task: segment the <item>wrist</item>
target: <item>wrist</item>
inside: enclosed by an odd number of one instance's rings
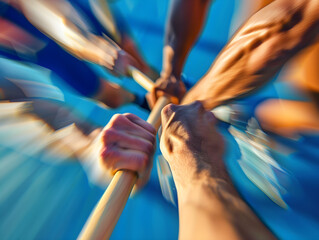
[[[180,77],[182,69],[182,65],[179,63],[178,58],[175,53],[175,51],[171,46],[167,45],[166,45],[163,50],[163,61],[161,75],[162,78],[169,78],[167,77],[173,76],[178,80],[180,80]]]
[[[184,205],[189,205],[200,206],[207,202],[206,200],[224,201],[225,198],[230,195],[237,196],[237,192],[234,187],[229,178],[222,177],[218,178],[216,177],[212,177],[207,173],[201,173],[197,178],[182,186],[177,185],[178,192],[179,204]]]

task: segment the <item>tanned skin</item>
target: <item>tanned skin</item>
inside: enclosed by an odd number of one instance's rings
[[[220,54],[207,73],[188,93],[183,100],[184,105],[195,100],[202,100],[203,104],[206,109],[211,109],[230,100],[243,96],[263,85],[276,74],[286,62],[301,50],[315,42],[319,32],[319,2],[316,0],[277,0],[263,8],[251,17],[235,35]]]
[[[162,153],[170,165],[177,190],[180,221],[179,239],[274,239],[273,235],[264,225],[241,198],[232,184],[225,167],[223,160],[224,146],[223,139],[216,129],[215,125],[217,121],[211,112],[204,109],[201,103],[197,101],[189,105],[181,106],[173,105],[169,105],[164,108],[162,112],[162,133],[160,145]]]
[[[223,139],[215,127],[217,120],[211,112],[204,109],[202,104],[198,101],[189,105],[179,106],[170,104],[162,110],[162,127],[160,147],[165,159],[169,162],[177,190],[180,221],[179,239],[275,239],[273,235],[254,213],[236,191],[227,172],[223,161],[224,145]],[[101,145],[100,158],[107,171],[115,171],[121,169],[129,169],[139,172],[139,184],[148,179],[155,138],[155,130],[146,122],[131,114],[115,115],[101,133]]]
[[[180,221],[180,239],[271,239],[275,238],[237,193],[230,181],[222,159],[224,145],[221,137],[215,128],[215,119],[211,112],[206,111],[231,100],[249,93],[265,83],[293,56],[298,52],[315,41],[319,31],[319,0],[277,0],[262,9],[251,17],[235,35],[219,56],[209,71],[191,91],[187,94],[182,102],[184,104],[190,103],[196,100],[202,100],[189,105],[181,106],[169,105],[162,110],[162,133],[160,146],[163,154],[170,164],[178,194]]]
[[[182,70],[188,55],[191,49],[198,38],[203,28],[207,15],[212,0],[172,0],[167,22],[165,38],[165,45],[163,49],[163,60],[161,76],[156,82],[155,87],[151,93],[149,101],[150,105],[154,105],[159,96],[163,95],[165,93],[173,97],[173,101],[179,102],[185,94],[186,90],[184,85],[180,79]]]
[[[266,6],[251,17],[234,36],[220,54],[207,73],[186,95],[182,102],[186,104],[196,100],[202,100],[206,109],[213,108],[235,98],[243,96],[263,85],[276,74],[285,63],[301,50],[315,42],[318,34],[318,1],[314,0],[277,0],[267,4],[271,1],[263,1],[260,7]],[[183,66],[192,46],[197,39],[203,27],[211,1],[182,0],[174,0],[171,5],[171,9],[168,19],[163,57],[162,77],[156,82],[156,86],[151,95],[151,105],[156,101],[157,97],[165,93],[180,99],[185,92],[185,88],[179,79]]]

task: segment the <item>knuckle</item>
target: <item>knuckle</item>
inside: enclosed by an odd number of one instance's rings
[[[154,134],[150,134],[150,140],[152,144],[153,148],[155,146],[153,146],[156,142],[156,131],[154,128]]]
[[[111,160],[113,155],[114,155],[113,151],[109,148],[106,147],[102,149],[100,153],[100,160],[103,166],[106,166],[104,167],[108,168],[112,165],[112,161]]]
[[[135,117],[135,115],[131,113],[125,113],[123,114],[122,115],[122,116],[127,117]]]
[[[195,114],[199,114],[199,113],[201,114],[205,112],[205,109],[201,101],[195,100],[197,101],[195,101],[192,103],[188,105],[185,105],[185,110],[190,111],[191,111]]]
[[[106,127],[106,128],[110,128],[110,127],[114,126],[115,121],[116,122],[119,115],[120,114],[116,114],[112,116],[112,117],[108,123]]]
[[[154,147],[151,143],[147,143],[146,145],[145,143],[145,152],[148,154],[152,154],[154,149]]]
[[[111,123],[117,120],[115,119],[119,119],[117,118],[120,117],[121,114],[114,114],[110,120],[109,123]]]
[[[169,104],[165,106],[162,110],[162,114],[169,116],[174,112],[176,111],[177,105],[173,104]]]
[[[117,152],[113,150],[109,149],[105,149],[101,155],[100,158],[100,163],[103,168],[108,172],[111,174],[114,174],[117,170],[116,166],[117,160]]]
[[[102,141],[104,145],[105,145],[109,144],[113,139],[114,141],[115,135],[116,137],[118,133],[117,132],[114,128],[109,128],[105,130],[104,129],[102,136]]]
[[[108,125],[108,126],[112,127],[116,127],[120,126],[124,121],[125,123],[126,117],[122,114],[115,114],[111,119]]]
[[[198,110],[204,110],[203,104],[199,101],[197,99],[193,104],[194,108],[196,108]]]

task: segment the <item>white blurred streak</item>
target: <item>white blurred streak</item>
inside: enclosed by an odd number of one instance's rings
[[[4,239],[10,239],[8,238],[14,239],[15,234],[21,235],[21,233],[16,233],[23,230],[21,229],[17,230],[14,226],[26,226],[30,227],[30,224],[24,224],[24,221],[28,219],[30,222],[30,217],[36,213],[36,209],[46,209],[40,205],[46,205],[46,202],[40,204],[38,200],[43,199],[47,191],[47,185],[48,187],[53,180],[52,172],[53,173],[52,169],[48,168],[40,168],[35,174],[34,179],[37,179],[31,182],[26,190],[20,196],[16,201],[14,206],[6,218],[6,222],[2,225],[6,230],[3,235]],[[32,220],[36,220],[33,217]],[[12,224],[13,221],[16,224]]]
[[[246,132],[241,132],[232,126],[228,129],[234,137],[240,149],[241,154],[241,158],[239,161],[239,165],[247,177],[275,203],[281,207],[286,209],[288,206],[282,196],[289,193],[289,189],[292,185],[293,177],[281,167],[273,157],[268,149],[269,145],[271,145],[267,138],[267,136],[260,128],[256,120],[254,119],[250,119]]]
[[[43,227],[50,219],[54,212],[57,208],[67,204],[72,199],[67,195],[79,190],[74,187],[83,176],[83,172],[79,168],[72,168],[66,176],[62,178],[64,182],[60,182],[60,174],[54,167],[58,165],[50,165],[40,160],[52,158],[53,163],[58,155],[66,160],[67,155],[61,151],[54,155],[47,154],[51,146],[56,141],[60,141],[62,137],[67,137],[67,134],[56,133],[59,137],[54,138],[54,131],[50,128],[42,121],[26,113],[32,107],[31,103],[20,102],[18,103],[0,103],[0,137],[2,140],[0,146],[1,161],[0,162],[0,205],[5,212],[5,221],[1,224],[1,228],[6,230],[2,231],[1,239],[17,239],[23,235],[25,239],[35,239]],[[14,204],[8,204],[9,208],[5,209],[6,204],[14,198]],[[32,224],[25,223],[31,220]],[[65,211],[71,211],[71,208]],[[37,211],[41,208],[41,212]],[[19,225],[19,229],[15,228]]]
[[[64,96],[61,90],[56,87],[52,85],[48,85],[47,83],[41,83],[39,82],[20,79],[14,79],[10,78],[9,80],[12,82],[22,90],[26,97],[44,98],[48,99],[48,98],[60,101],[64,101]]]
[[[26,65],[17,61],[10,60],[0,57],[0,72],[4,79],[0,79],[0,84],[4,83],[4,95],[6,95],[6,92],[14,91],[16,89],[6,89],[5,82],[7,81],[13,84],[18,89],[23,92],[24,96],[21,98],[37,98],[50,99],[59,101],[64,102],[65,100],[64,93],[57,87],[52,84],[51,76],[52,72],[48,69],[42,68],[36,65]],[[18,109],[13,103],[6,105],[8,109],[4,109],[5,105],[4,106],[2,101],[0,109],[4,110],[0,114],[6,112],[12,112],[9,109]]]
[[[231,116],[234,112],[231,107],[227,105],[223,105],[223,106],[216,107],[216,108],[212,110],[212,111],[216,118],[224,122],[229,123],[230,123],[231,119]]]
[[[1,121],[6,117],[13,117],[19,115],[23,110],[23,105],[24,107],[26,103],[24,102],[10,102],[4,103],[6,102],[1,102],[0,107],[0,121]]]
[[[173,177],[168,163],[165,158],[161,155],[159,155],[157,159],[157,171],[159,179],[161,190],[164,198],[169,202],[176,206],[176,202],[174,196],[174,190]]]
[[[32,156],[39,151],[45,147],[48,140],[48,136],[52,131],[44,122],[32,116],[22,115],[25,110],[30,107],[30,103],[0,103],[0,137],[6,141],[1,141],[1,146],[8,148],[15,149],[23,154],[28,156]]]

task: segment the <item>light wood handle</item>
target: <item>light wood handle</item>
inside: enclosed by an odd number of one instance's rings
[[[130,66],[129,69],[129,73],[136,82],[146,90],[149,92],[153,89],[154,85],[154,82],[150,79],[144,74],[140,71],[134,67],[132,66]]]
[[[122,212],[132,189],[135,183],[137,178],[137,174],[132,171],[126,171],[125,170],[116,172],[110,184],[104,193],[102,197],[91,214],[78,238],[79,239],[88,240],[101,239],[109,239],[110,236]]]
[[[148,118],[147,121],[149,123],[157,130],[161,124],[161,111],[166,105],[170,103],[170,99],[165,96],[161,96],[157,101]]]

